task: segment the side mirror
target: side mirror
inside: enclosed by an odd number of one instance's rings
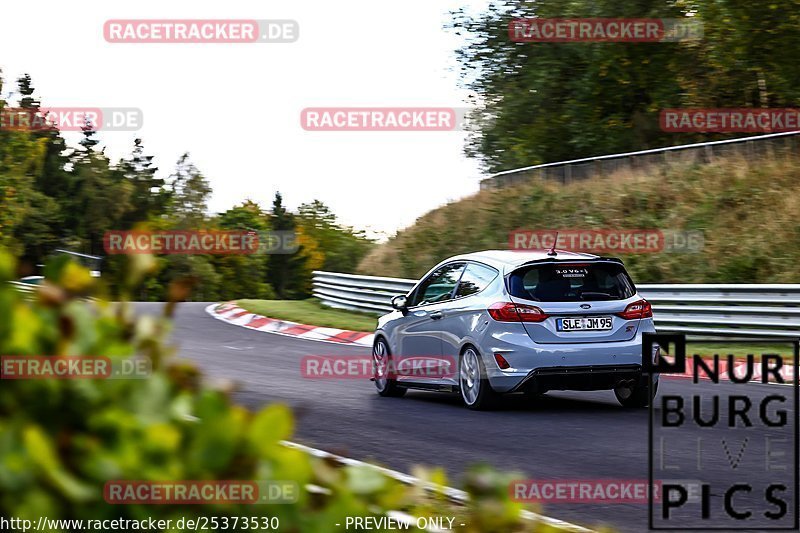
[[[401,311],[404,315],[408,312],[407,301],[407,295],[396,295],[391,300],[391,306],[395,309]]]

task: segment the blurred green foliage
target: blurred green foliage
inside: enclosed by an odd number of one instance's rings
[[[43,515],[51,519],[116,519],[274,516],[280,518],[280,531],[339,531],[346,516],[381,516],[392,510],[416,516],[455,515],[467,532],[553,531],[546,526],[519,518],[522,505],[509,500],[508,477],[483,468],[467,475],[467,488],[474,498],[468,507],[454,506],[440,494],[405,485],[369,467],[346,467],[279,444],[293,435],[293,417],[286,405],[270,405],[255,413],[232,403],[228,393],[205,386],[196,367],[173,359],[174,348],[166,343],[176,302],[166,303],[163,316],[136,316],[130,304],[85,299],[93,294],[95,279],[70,260],[62,259],[48,265],[49,278],[32,301],[26,301],[6,282],[17,277],[15,260],[9,253],[0,250],[0,355],[100,355],[116,358],[138,354],[152,359],[153,375],[146,379],[4,380],[0,386],[0,516],[36,520]],[[315,486],[313,491],[302,490],[297,503],[268,505],[109,505],[103,499],[103,485],[110,480],[237,480],[295,481],[300,487]],[[146,259],[129,268],[128,284],[137,285],[150,268]],[[441,469],[416,470],[415,474],[429,483],[447,483]],[[189,287],[175,280],[168,293],[177,298],[185,296]]]

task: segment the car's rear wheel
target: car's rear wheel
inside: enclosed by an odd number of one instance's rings
[[[639,408],[648,406],[657,393],[658,387],[658,381],[654,382],[651,394],[647,383],[640,381],[637,385],[633,386],[618,387],[614,389],[615,396],[622,406],[632,408]]]
[[[389,377],[392,361],[388,346],[386,342],[383,338],[378,338],[373,345],[373,376],[376,387],[380,396],[389,397],[400,397],[404,395],[407,389],[399,386],[395,380]]]
[[[479,355],[473,347],[468,347],[463,353],[460,360],[459,377],[459,387],[462,400],[467,407],[474,410],[478,410],[487,409],[492,407],[496,404],[497,395],[489,383],[486,374],[485,368]]]

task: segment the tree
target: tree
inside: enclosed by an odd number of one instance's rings
[[[124,216],[130,209],[131,186],[118,172],[114,172],[108,159],[102,151],[96,151],[97,140],[93,138],[96,133],[92,124],[86,119],[83,129],[83,137],[80,142],[81,149],[75,151],[70,158],[71,166],[71,194],[68,205],[66,219],[71,230],[85,252],[91,254],[103,254],[103,236],[108,229],[120,229]]]
[[[46,170],[51,152],[48,143],[51,139],[23,129],[13,128],[6,129],[0,128],[0,244],[7,246],[20,256],[26,272],[31,273],[43,257],[44,251],[56,243],[60,206],[39,189],[40,178]],[[19,91],[23,96],[21,105],[31,109],[38,108],[38,102],[31,97],[34,91],[30,77],[26,75],[19,80]],[[0,98],[0,108],[8,107],[8,102]],[[4,86],[0,76],[0,94]]]
[[[267,268],[267,281],[271,284],[279,298],[287,298],[289,295],[288,287],[290,283],[289,278],[295,262],[291,255],[283,254],[274,254],[269,260]],[[283,201],[281,193],[276,191],[270,216],[270,226],[273,231],[288,232],[294,232],[296,229],[296,223],[293,216],[283,205]]]
[[[48,226],[54,234],[61,235],[64,221],[60,208],[70,200],[69,176],[65,169],[68,161],[66,154],[68,148],[56,125],[45,127],[40,126],[27,133],[28,137],[36,142],[44,152],[41,166],[34,171],[30,173],[35,181],[35,188],[42,193],[54,199],[56,203],[50,206],[56,210],[49,210],[45,213],[49,218]],[[34,96],[35,89],[30,75],[26,74],[17,80],[18,85],[17,91],[22,97],[19,102],[19,107],[33,113],[40,111],[41,102]]]
[[[659,125],[659,112],[666,107],[793,107],[800,99],[800,66],[792,55],[781,52],[800,48],[800,18],[797,0],[779,0],[766,7],[732,0],[703,0],[688,3],[659,0],[639,0],[623,4],[609,0],[540,0],[536,2],[505,0],[493,5],[484,13],[474,17],[461,10],[454,12],[452,28],[467,37],[467,44],[458,51],[464,85],[476,92],[482,107],[473,116],[475,124],[464,151],[479,160],[492,172],[528,165],[719,138],[725,135],[675,134],[662,132]],[[704,39],[689,42],[635,43],[515,43],[508,37],[508,24],[513,18],[556,18],[611,17],[685,19],[704,24]]]
[[[130,202],[132,208],[125,214],[123,225],[126,229],[134,227],[135,224],[147,221],[154,217],[158,217],[165,214],[169,199],[169,192],[165,187],[165,180],[155,177],[158,169],[153,162],[154,156],[144,155],[144,149],[142,140],[138,138],[134,142],[134,147],[130,159],[124,160],[119,164],[119,170],[132,187]]]
[[[189,153],[184,153],[177,162],[175,171],[170,177],[170,200],[169,205],[170,215],[181,227],[191,227],[196,229],[203,224],[206,218],[207,206],[207,201],[212,191],[208,181],[189,159]]]
[[[312,285],[313,271],[321,269],[325,261],[325,255],[321,248],[320,242],[310,235],[306,234],[302,227],[297,227],[296,232],[296,239],[298,246],[297,252],[289,257],[291,275],[287,278],[285,290],[286,296],[293,299],[302,299],[310,297],[312,293]]]
[[[367,254],[373,243],[362,232],[356,231],[351,227],[341,225],[329,207],[319,200],[313,200],[312,202],[303,204],[299,207],[296,219],[305,236],[316,241],[324,258],[321,269],[339,272],[355,272],[362,258]]]
[[[23,109],[32,110],[38,110],[41,103],[32,96],[35,91],[33,87],[32,79],[30,75],[26,73],[17,80],[18,86],[18,92],[23,96],[19,101],[19,107]]]
[[[269,227],[269,214],[264,212],[258,204],[248,199],[241,204],[225,211],[217,216],[217,222],[222,229],[237,230],[250,230],[258,232],[266,231]]]
[[[153,155],[146,155],[143,140],[135,139],[131,155],[113,164],[107,157],[94,125],[85,116],[80,139],[76,147],[68,147],[57,125],[15,128],[0,127],[0,243],[20,257],[21,271],[31,275],[58,247],[96,255],[104,255],[103,238],[108,230],[150,229],[155,230],[193,229],[248,230],[263,234],[271,229],[295,235],[300,248],[294,254],[271,254],[264,249],[253,255],[168,255],[153,257],[140,256],[129,262],[122,255],[108,255],[103,262],[103,280],[115,295],[130,283],[129,263],[147,262],[157,274],[138,287],[137,297],[149,300],[165,300],[170,283],[194,284],[196,289],[189,298],[206,300],[237,297],[275,298],[270,280],[276,280],[283,298],[301,298],[310,295],[311,271],[326,266],[350,270],[365,242],[352,229],[340,225],[328,207],[317,201],[301,206],[301,213],[296,215],[286,210],[278,193],[271,212],[265,212],[255,202],[248,200],[216,216],[207,214],[207,202],[211,192],[209,182],[184,153],[168,180],[160,179]],[[32,113],[44,110],[31,77],[26,74],[17,79],[18,106]],[[10,104],[0,97],[0,110]],[[3,88],[3,79],[0,75],[0,95]]]
[[[83,136],[79,143],[83,150],[83,154],[87,155],[87,156],[93,152],[95,147],[99,142],[99,140],[95,139],[97,125],[92,123],[88,117],[89,116],[84,116],[84,123],[81,128]]]
[[[214,262],[216,269],[224,280],[236,280],[236,283],[227,287],[226,298],[254,298],[271,299],[276,296],[271,285],[266,282],[269,256],[260,251],[252,255],[229,255],[216,257]],[[251,200],[247,200],[240,205],[234,207],[218,215],[215,220],[221,230],[235,230],[254,231],[263,237],[269,226],[269,215],[262,210],[256,203]]]

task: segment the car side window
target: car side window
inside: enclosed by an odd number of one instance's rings
[[[490,267],[484,265],[473,263],[469,263],[466,268],[462,276],[456,293],[456,297],[463,297],[478,293],[488,286],[498,275],[498,271]]]
[[[453,263],[443,266],[436,270],[419,285],[412,295],[410,300],[409,307],[445,301],[450,299],[464,268],[465,263]]]

